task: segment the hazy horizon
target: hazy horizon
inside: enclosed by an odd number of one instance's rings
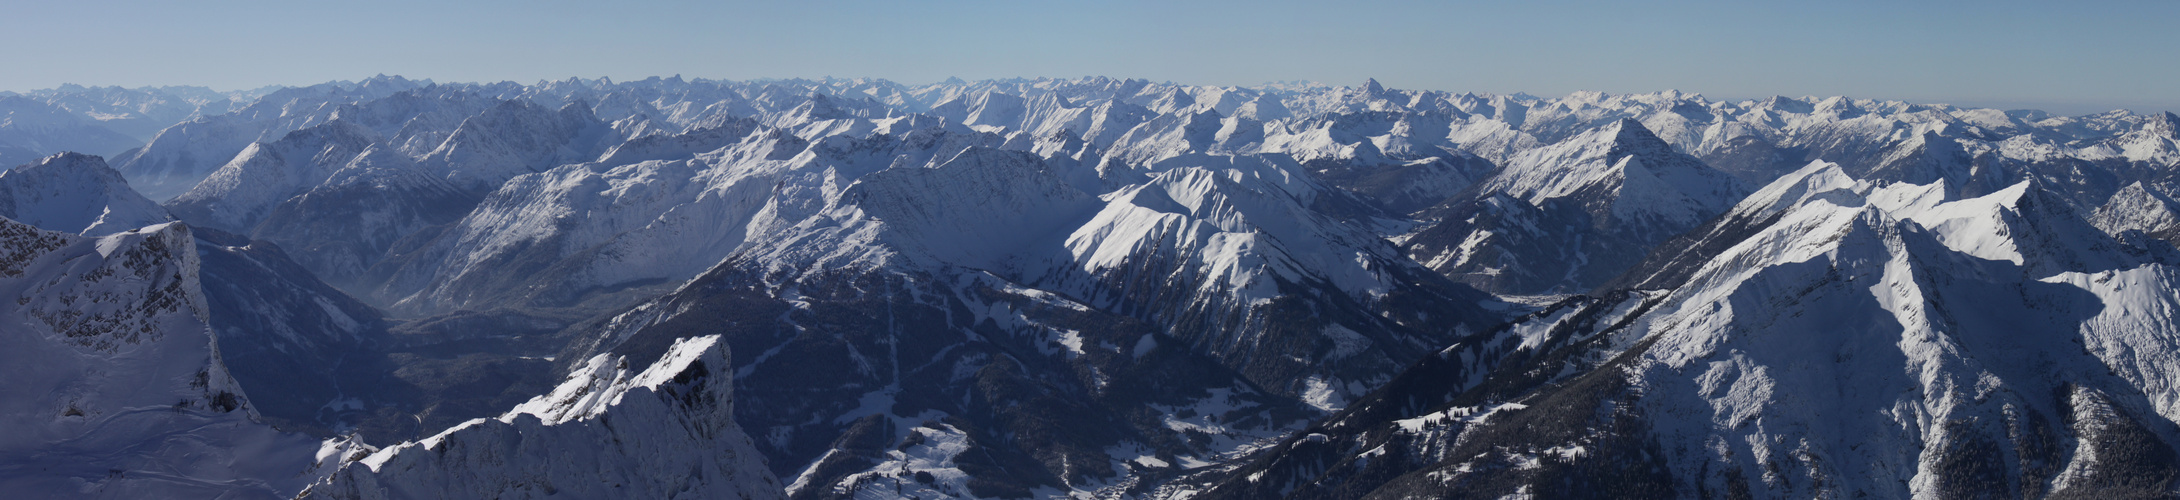
[[[2036,110],[2063,116],[2077,116],[2103,113],[2115,110],[2125,110],[2140,114],[2164,112],[2180,112],[2180,106],[2101,106],[2096,103],[2047,103],[1994,100],[1972,101],[1950,101],[1847,95],[1850,99],[1871,99],[1883,101],[1901,101],[1919,104],[1939,104],[1965,108],[1989,108],[2007,110]],[[546,81],[562,81],[572,77],[590,80],[605,78],[615,82],[639,81],[653,77],[665,78],[676,76],[691,80],[754,81],[805,79],[816,80],[827,78],[888,80],[905,86],[915,87],[945,82],[945,78],[928,81],[907,81],[878,77],[848,77],[826,76],[798,77],[765,77],[741,79],[712,78],[688,75],[649,75],[637,78],[625,78],[608,75],[592,76],[577,76],[527,81],[504,80],[482,81],[452,81],[409,75],[384,74],[419,81],[429,80],[439,84],[487,84],[505,81],[528,85]],[[233,88],[189,84],[135,85],[102,85],[68,82],[58,85],[33,89],[0,89],[0,92],[26,93],[53,90],[66,85],[89,87],[119,87],[133,89],[165,87],[199,87],[222,93],[277,88],[291,88],[339,82],[356,83],[371,77],[363,77],[294,84],[273,84]],[[1739,102],[1765,99],[1775,95],[1793,98],[1827,98],[1835,96],[1810,94],[1798,95],[1776,94],[1757,96],[1720,96],[1678,89],[1659,89],[1639,92],[1605,92],[1616,95],[1645,94],[1673,91],[1699,95],[1714,102]],[[1560,98],[1575,93],[1592,91],[1586,88],[1559,94],[1549,94],[1534,92],[1488,92],[1459,89],[1419,88],[1380,81],[1381,85],[1394,89],[1509,95],[1525,94],[1542,98]],[[1330,86],[1358,87],[1362,82],[1326,82],[1310,80],[1287,80],[1245,85],[1224,85],[1220,86],[1255,87],[1304,82]],[[1072,77],[1005,77],[985,79],[962,79],[967,81],[1046,78],[1059,80],[1104,76],[1117,79],[1127,79],[1132,77],[1101,75],[1088,75]],[[1156,82],[1197,85],[1193,82],[1146,79]]]
[[[794,4],[658,1],[598,5],[570,1],[445,3],[399,0],[369,4],[224,1],[182,4],[136,0],[17,4],[0,24],[0,63],[18,70],[0,74],[0,89],[21,92],[74,83],[90,86],[195,85],[227,90],[357,79],[379,73],[446,82],[534,82],[568,77],[681,75],[727,80],[864,75],[908,83],[1017,77],[1101,75],[1232,87],[1298,80],[1353,86],[1372,76],[1392,88],[1561,96],[1580,90],[1640,94],[1671,89],[1731,100],[1777,95],[1835,96],[2082,114],[2122,108],[2145,112],[2180,109],[2179,66],[2156,62],[2158,54],[2180,53],[2180,2],[2128,1],[2073,5],[2027,1],[1895,3],[1858,0],[1809,4],[1680,1],[1635,5],[1589,0],[1522,2],[1423,2],[1379,0],[1328,5],[1296,1],[1074,3],[973,1],[919,4],[857,0]]]

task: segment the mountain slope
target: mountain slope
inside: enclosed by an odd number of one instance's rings
[[[464,190],[489,191],[513,176],[549,169],[555,166],[593,159],[621,140],[619,134],[602,122],[583,103],[573,103],[556,111],[527,101],[510,99],[466,119],[435,149],[418,159],[426,168],[443,174],[448,182]]]
[[[260,222],[273,207],[300,191],[322,183],[344,165],[380,140],[372,131],[342,120],[334,120],[323,124],[290,132],[277,141],[253,143],[194,187],[164,204],[179,217],[194,224],[245,234]]]
[[[1067,269],[1028,273],[1035,285],[1167,326],[1174,334],[1276,392],[1307,396],[1321,408],[1333,409],[1380,381],[1390,371],[1464,330],[1481,329],[1498,316],[1479,307],[1490,298],[1471,289],[1442,280],[1399,256],[1398,250],[1362,227],[1311,209],[1346,193],[1311,181],[1301,167],[1279,155],[1247,156],[1190,155],[1152,164],[1148,180],[1104,194],[1105,206],[1065,238]]]
[[[398,400],[376,370],[387,369],[371,362],[392,344],[386,333],[389,325],[379,311],[322,282],[276,245],[210,229],[195,229],[200,281],[205,296],[210,326],[217,336],[226,365],[239,384],[254,391],[256,408],[266,421],[284,430],[324,435],[353,426],[356,415],[390,405]]]
[[[232,113],[199,117],[162,130],[142,147],[115,156],[112,163],[151,199],[163,201],[186,192],[253,143],[273,141],[293,131],[318,125],[333,119],[344,105],[383,98],[419,87],[420,83],[397,77],[381,77],[357,83],[337,82],[275,91]]]
[[[791,208],[785,195],[765,214],[808,214],[777,226],[679,290],[611,320],[604,335],[574,353],[645,353],[664,339],[722,328],[737,352],[758,353],[737,366],[742,402],[737,415],[798,498],[833,498],[895,488],[953,495],[1008,497],[1147,488],[1183,467],[1204,466],[1276,434],[1310,413],[1303,402],[1334,407],[1432,337],[1489,317],[1459,287],[1431,288],[1399,277],[1431,278],[1427,270],[1396,267],[1397,253],[1375,237],[1308,211],[1298,194],[1332,196],[1301,178],[1295,166],[1254,158],[1194,157],[1167,165],[1149,180],[1097,197],[1079,190],[1088,167],[1011,151],[970,146],[927,165],[894,160],[891,167],[862,175],[812,208]],[[1389,318],[1365,315],[1362,300],[1382,301],[1400,309]],[[1302,316],[1313,307],[1327,317]]]
[[[925,272],[819,272],[769,287],[748,271],[723,266],[666,297],[615,319],[593,349],[644,359],[658,356],[667,340],[686,332],[718,332],[739,352],[756,353],[736,358],[737,420],[757,438],[756,443],[796,498],[834,498],[915,491],[937,496],[1012,497],[1131,487],[1130,475],[1155,475],[1180,465],[1215,462],[1237,447],[1276,435],[1308,413],[1300,404],[1270,395],[1149,326],[986,275],[946,277]]]
[[[1543,354],[1470,388],[1433,383],[1389,387],[1371,402],[1421,398],[1372,417],[1319,424],[1327,446],[1266,455],[1206,493],[1214,498],[1268,491],[1304,496],[1381,497],[1414,495],[1591,497],[1610,492],[1662,496],[1919,497],[1991,492],[2028,496],[2172,495],[2174,394],[2161,378],[2173,340],[2162,332],[2173,276],[2166,264],[2145,261],[2067,212],[2065,201],[2026,182],[1977,199],[1947,199],[1941,186],[1811,182],[1838,167],[1820,164],[1769,186],[1780,214],[1712,257],[1679,288],[1606,321],[1576,323],[1563,334],[1582,342],[1537,344]],[[1529,320],[1542,326],[1566,324],[1554,314]],[[1794,196],[1800,185],[1822,191]]]
[[[0,417],[12,431],[0,436],[0,484],[18,495],[111,498],[278,498],[300,489],[317,443],[305,436],[284,434],[257,422],[254,409],[226,368],[206,320],[207,306],[199,287],[193,239],[187,226],[169,223],[92,239],[45,231],[0,218],[0,289],[21,299],[0,303],[0,320],[8,324],[0,361],[10,382],[9,397],[0,398]]]
[[[1500,293],[1528,294],[1590,289],[1625,271],[1657,244],[1701,224],[1731,206],[1746,193],[1737,180],[1671,148],[1637,121],[1623,120],[1549,146],[1519,153],[1497,174],[1429,213],[1436,221],[1403,239],[1408,255],[1450,277]]]
[[[645,140],[632,141],[607,156],[625,161],[636,157],[677,156],[630,163],[615,161],[571,165],[515,178],[480,202],[472,212],[372,269],[369,277],[378,296],[404,310],[425,312],[517,305],[562,306],[597,287],[610,287],[643,280],[687,279],[741,244],[749,220],[779,183],[777,170],[808,143],[770,128],[762,132],[745,125],[729,134],[702,140],[715,150],[669,155],[667,151],[643,152]],[[718,135],[712,128],[691,135]],[[527,281],[538,286],[510,285]]]
[[[327,433],[340,422],[319,412],[342,397],[342,378],[355,375],[338,372],[343,359],[367,357],[386,329],[375,310],[320,282],[311,272],[295,264],[279,247],[211,229],[193,229],[196,267],[191,270],[200,287],[207,322],[223,347],[224,365],[240,385],[259,390],[256,410],[269,422],[288,430]],[[96,156],[62,154],[0,174],[0,215],[24,216],[21,221],[46,229],[100,237],[172,221],[165,211],[134,191]],[[350,380],[351,388],[364,385]]]
[[[2111,234],[2117,235],[2127,231],[2140,231],[2148,236],[2180,244],[2180,202],[2176,202],[2167,195],[2147,187],[2143,183],[2137,182],[2129,185],[2116,194],[2104,205],[2097,208],[2090,218],[2091,223]]]
[[[353,285],[403,239],[432,227],[453,223],[476,206],[481,195],[459,189],[383,145],[372,145],[333,171],[326,179],[273,205],[251,230],[250,236],[293,249],[292,256],[323,279],[346,286]]]

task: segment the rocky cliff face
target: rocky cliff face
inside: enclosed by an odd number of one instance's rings
[[[228,370],[207,320],[208,308],[198,277],[200,263],[189,228],[173,222],[94,238],[42,230],[0,218],[0,289],[17,298],[0,304],[3,360],[11,389],[0,401],[0,417],[12,431],[0,438],[0,481],[8,490],[29,496],[119,498],[279,498],[307,483],[314,439],[280,432],[259,422],[253,404]]]

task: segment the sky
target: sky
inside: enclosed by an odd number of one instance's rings
[[[1599,1],[1571,0],[1495,1],[947,1],[474,1],[0,0],[0,90],[30,90],[70,83],[86,85],[200,85],[226,90],[362,79],[380,73],[450,82],[611,77],[619,81],[677,74],[703,78],[876,77],[915,85],[949,78],[1114,76],[1207,85],[1249,85],[1301,79],[1350,86],[1372,77],[1392,88],[1557,95],[1583,90],[1625,93],[1675,89],[1724,99],[1813,95],[1937,102],[2082,114],[2115,108],[2180,111],[2180,1]]]

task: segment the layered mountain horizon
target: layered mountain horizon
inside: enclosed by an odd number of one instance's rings
[[[2180,115],[2118,111],[2080,116],[1835,97],[1719,101],[1675,91],[1542,97],[1296,83],[1234,88],[1110,78],[957,80],[914,86],[872,79],[726,81],[672,78],[450,84],[383,75],[359,81],[227,93],[192,87],[72,87],[1,95],[0,281],[20,298],[0,305],[1,370],[28,384],[1,399],[0,486],[45,497],[298,498],[1740,498],[2167,497],[2180,494],[2180,343],[2172,310],[2180,300]]]

